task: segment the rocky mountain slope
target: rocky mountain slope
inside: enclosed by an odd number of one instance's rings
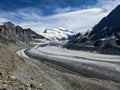
[[[30,29],[23,29],[23,28],[19,26],[15,26],[13,23],[9,22],[6,22],[2,25],[0,25],[0,37],[2,38],[1,41],[3,42],[7,40],[11,42],[13,42],[17,44],[28,44],[32,41],[35,41],[37,39],[45,39],[45,37],[38,34]],[[2,40],[3,39],[5,40]]]
[[[22,90],[20,89],[24,90],[27,89],[27,86],[20,80],[15,76],[13,75],[13,71],[15,67],[15,63],[14,63],[16,60],[21,61],[23,60],[21,59],[17,56],[15,56],[15,54],[8,49],[7,49],[4,47],[0,45],[0,90],[9,90],[7,89],[12,90]]]
[[[103,38],[107,38],[113,35],[114,34],[116,38],[119,38],[120,40],[120,35],[119,37],[120,33],[120,18],[119,20],[120,16],[120,5],[118,6],[107,16],[102,19],[98,24],[94,26],[92,31],[90,32],[89,37],[91,40],[97,40]]]

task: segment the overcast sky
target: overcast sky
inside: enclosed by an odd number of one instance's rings
[[[85,31],[92,28],[92,27],[100,21],[103,17],[107,16],[109,12],[115,8],[116,6],[120,4],[120,0],[6,0],[1,0],[0,7],[0,22],[11,21],[17,25],[19,25],[25,28],[30,28],[38,32],[44,31],[44,29],[58,28],[60,27],[73,30],[77,32]]]

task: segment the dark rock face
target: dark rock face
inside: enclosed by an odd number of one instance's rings
[[[81,33],[77,33],[77,34],[72,36],[69,40],[69,42],[77,43],[76,42],[78,43],[80,40],[82,36],[82,34]]]
[[[88,32],[87,32],[83,35],[80,33],[79,33],[75,35],[69,40],[65,46],[66,48],[73,49],[79,49],[81,46],[82,48],[90,45],[90,44],[89,40],[87,36],[88,36]]]
[[[69,40],[69,43],[73,43],[71,44],[75,43],[73,44],[78,43],[86,43],[84,42],[88,41],[88,39],[89,31],[86,32],[86,33],[82,35],[81,33],[77,33],[77,34],[72,36]]]
[[[38,34],[30,29],[23,29],[23,28],[19,26],[15,26],[13,23],[9,22],[5,22],[4,25],[0,25],[0,36],[3,37],[3,38],[13,42],[21,42],[19,41],[26,43],[28,43],[34,40],[35,39],[44,39],[45,37]]]
[[[92,31],[89,36],[90,39],[93,40],[97,40],[103,38],[110,37],[113,33],[118,37],[120,37],[118,34],[119,32],[120,34],[120,5],[116,7],[108,16],[103,18],[96,26],[94,26]]]

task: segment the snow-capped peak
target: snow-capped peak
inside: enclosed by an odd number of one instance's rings
[[[50,37],[51,38],[55,40],[63,40],[67,39],[71,36],[75,34],[75,32],[73,32],[73,31],[62,28],[55,28],[51,29],[45,29],[44,33]]]

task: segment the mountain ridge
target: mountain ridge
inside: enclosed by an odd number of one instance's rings
[[[12,22],[6,22],[2,25],[0,25],[0,36],[4,39],[11,42],[18,44],[21,44],[19,43],[24,44],[31,44],[29,43],[36,40],[34,39],[45,39],[45,37],[41,35],[38,34],[29,28],[27,29],[23,29],[23,28],[19,26],[15,26]],[[1,39],[2,43],[4,40]]]

